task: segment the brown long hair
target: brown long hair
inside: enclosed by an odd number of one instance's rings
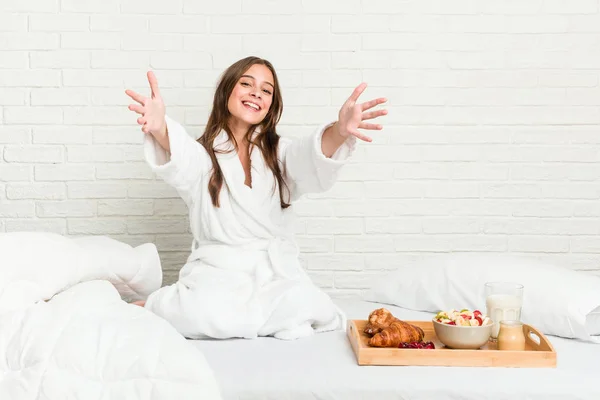
[[[287,189],[278,160],[278,145],[280,137],[276,131],[276,126],[281,117],[283,106],[282,98],[278,80],[274,67],[269,61],[258,57],[250,56],[236,62],[224,71],[217,86],[213,101],[213,106],[204,133],[197,141],[205,147],[211,159],[213,168],[208,187],[212,202],[215,207],[219,207],[219,196],[224,177],[213,147],[214,141],[223,129],[237,148],[237,144],[228,125],[231,115],[228,109],[228,100],[240,77],[253,65],[258,64],[266,66],[272,73],[274,80],[274,87],[271,107],[261,123],[250,127],[244,138],[251,144],[261,150],[264,159],[268,167],[272,171],[279,190],[281,208],[286,208],[291,205],[284,199],[283,189]],[[252,136],[256,128],[260,128],[257,137],[252,141]]]

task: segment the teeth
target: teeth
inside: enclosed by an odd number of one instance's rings
[[[242,103],[246,105],[247,105],[257,110],[259,110],[259,106],[253,103],[247,102]]]

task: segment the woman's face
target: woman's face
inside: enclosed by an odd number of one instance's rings
[[[236,84],[228,100],[228,109],[234,121],[230,121],[235,125],[239,124],[248,126],[259,124],[266,116],[272,103],[273,95],[275,89],[273,76],[271,72],[266,66],[259,64],[254,64],[243,74]]]

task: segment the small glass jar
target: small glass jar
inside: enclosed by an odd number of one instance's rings
[[[523,330],[523,325],[520,321],[508,320],[504,320],[499,323],[500,327],[497,340],[498,342],[498,350],[502,350],[521,351],[525,350],[525,336]]]

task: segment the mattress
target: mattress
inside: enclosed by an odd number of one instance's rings
[[[557,353],[557,369],[468,367],[358,366],[344,331],[317,334],[311,337],[294,341],[284,341],[272,338],[216,340],[202,340],[192,341],[204,354],[215,373],[225,399],[298,400],[410,399],[513,400],[520,399],[537,400],[600,399],[600,386],[596,382],[600,360],[600,345],[548,336]],[[384,306],[392,311],[398,318],[410,320],[428,320],[433,314],[407,310],[392,306],[363,301],[339,300],[337,304],[346,312],[349,319],[365,319],[372,310]]]

